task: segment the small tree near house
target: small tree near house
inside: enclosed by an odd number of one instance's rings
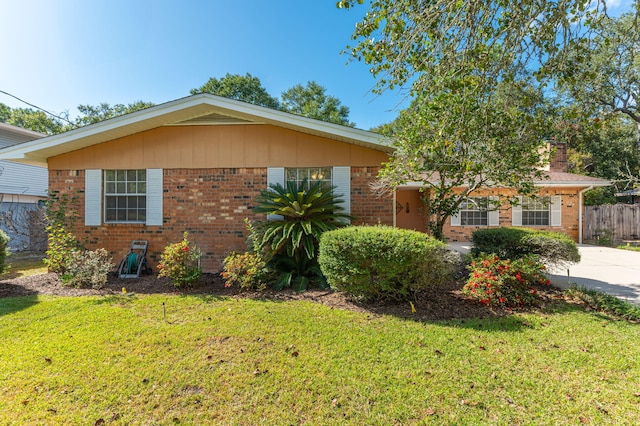
[[[436,238],[443,239],[443,228],[448,218],[460,211],[461,204],[481,188],[514,188],[516,195],[530,196],[535,194],[534,178],[541,179],[544,173],[541,167],[548,159],[548,152],[543,149],[546,143],[540,135],[544,135],[541,121],[535,112],[542,99],[536,91],[504,85],[500,96],[479,97],[465,91],[466,85],[473,85],[473,77],[466,77],[454,83],[454,87],[435,95],[418,97],[400,116],[396,124],[397,131],[392,138],[396,150],[381,171],[377,189],[381,191],[392,189],[408,182],[421,182],[425,196],[425,204],[431,232]],[[487,199],[488,205],[482,207],[491,210],[506,202],[516,203],[517,196],[504,196]]]

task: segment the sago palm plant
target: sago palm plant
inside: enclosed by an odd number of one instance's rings
[[[315,279],[318,284],[323,285],[323,280],[317,262],[317,249],[320,236],[323,232],[346,225],[351,218],[340,205],[343,201],[340,197],[334,195],[333,188],[322,182],[315,182],[310,185],[305,180],[299,183],[288,181],[286,188],[279,184],[272,184],[268,189],[261,192],[257,199],[257,206],[253,211],[257,213],[267,213],[272,219],[258,225],[258,230],[262,236],[259,240],[262,247],[267,253],[271,265],[281,276],[275,288],[291,286],[298,290],[306,290],[310,279]]]

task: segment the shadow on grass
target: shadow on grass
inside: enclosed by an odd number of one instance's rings
[[[38,297],[36,293],[32,293],[31,295],[26,295],[18,297],[0,298],[0,316],[6,315],[22,310],[26,309],[39,303]],[[0,284],[0,291],[3,289],[1,288],[11,284]]]

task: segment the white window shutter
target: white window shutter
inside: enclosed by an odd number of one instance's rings
[[[551,216],[550,220],[551,226],[562,226],[562,214],[561,209],[562,207],[561,196],[552,196],[551,199],[550,212]]]
[[[344,209],[344,213],[351,214],[351,173],[350,166],[334,166],[333,171],[332,182],[335,187],[334,194],[336,196],[341,196],[342,203],[340,205]]]
[[[146,225],[151,226],[162,226],[163,222],[163,169],[146,169],[147,183],[147,202]]]
[[[522,197],[517,197],[518,199],[518,205],[512,205],[512,226],[522,226]]]
[[[279,184],[286,188],[285,173],[285,167],[268,167],[267,170],[267,186],[269,189],[272,184]],[[278,215],[272,215],[267,215],[267,220],[283,220],[282,216]]]
[[[285,167],[269,167],[267,170],[267,184],[269,188],[273,184],[281,184],[284,188],[286,184],[285,179]]]
[[[102,169],[87,169],[85,172],[85,226],[101,226],[102,210]]]
[[[498,202],[498,197],[489,197],[490,202],[488,207],[492,210],[487,211],[488,215],[488,226],[499,226],[499,206],[496,205],[497,200]]]
[[[451,226],[461,226],[461,219],[460,212],[457,212],[457,213],[451,216]]]

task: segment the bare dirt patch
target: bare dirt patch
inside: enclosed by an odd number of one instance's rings
[[[389,315],[421,321],[431,321],[455,319],[486,318],[508,315],[510,311],[486,307],[465,298],[460,291],[463,284],[455,282],[421,291],[412,301],[416,311],[412,313],[412,305],[408,302],[364,302],[352,299],[340,292],[313,289],[303,292],[297,292],[289,290],[279,291],[268,290],[259,292],[242,292],[234,288],[227,288],[218,274],[204,274],[198,285],[188,288],[175,288],[167,278],[158,278],[154,275],[144,276],[138,279],[119,279],[115,274],[110,276],[106,286],[101,289],[80,289],[63,286],[56,274],[49,273],[0,281],[0,298],[35,295],[41,294],[59,296],[110,295],[121,294],[124,287],[128,293],[143,294],[174,294],[209,295],[225,297],[283,301],[294,300],[304,300],[323,304],[332,308],[371,313],[377,315]],[[562,298],[562,292],[553,288],[541,289],[544,303],[548,303]]]

